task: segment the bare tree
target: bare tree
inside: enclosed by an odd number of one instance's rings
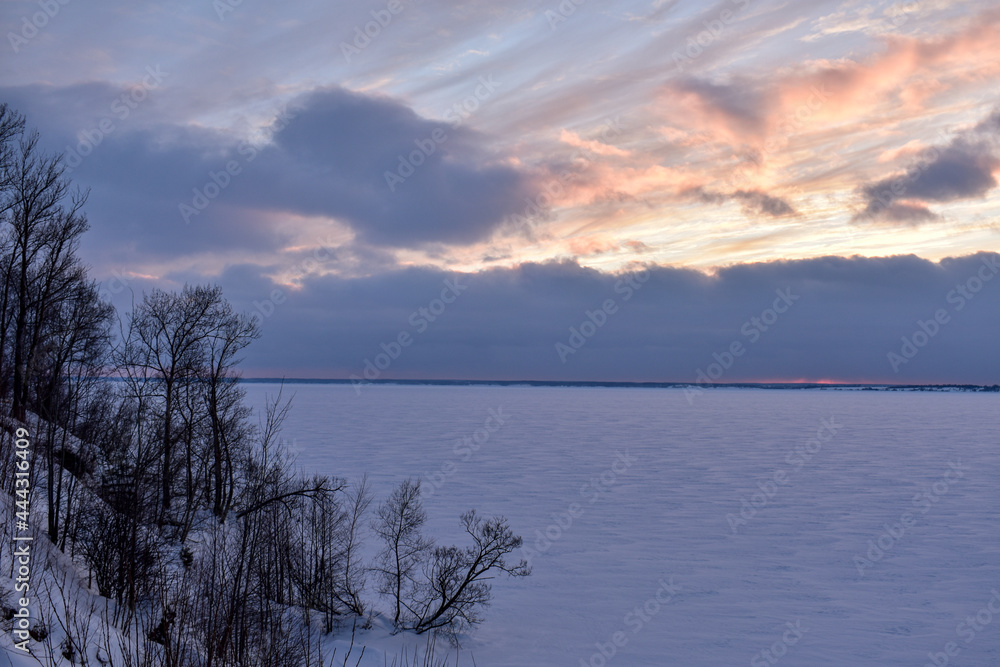
[[[303,500],[296,502],[295,521],[286,524],[290,529],[290,539],[286,545],[285,559],[288,564],[287,571],[295,588],[295,597],[303,607],[323,612],[326,632],[334,630],[339,618],[349,612],[341,600],[342,595],[339,587],[344,567],[344,552],[341,541],[345,528],[347,514],[339,498],[332,496],[327,498]]]
[[[106,371],[111,345],[111,322],[115,312],[110,305],[100,300],[96,283],[83,281],[76,284],[70,297],[54,308],[42,334],[45,344],[33,355],[30,375],[35,379],[35,409],[46,422],[45,440],[47,473],[48,522],[50,540],[59,543],[60,510],[64,511],[66,523],[72,517],[75,481],[90,468],[86,441],[80,441],[79,449],[70,448],[69,435],[79,429],[79,416],[87,410],[86,404],[99,394],[97,379]],[[69,493],[64,498],[64,470],[71,474]]]
[[[66,445],[75,426],[82,402],[93,385],[93,376],[101,374],[109,350],[111,307],[100,301],[95,284],[89,280],[77,254],[80,238],[89,226],[81,210],[87,198],[84,192],[72,191],[60,156],[45,154],[39,147],[38,132],[24,133],[24,118],[0,104],[0,259],[0,396],[10,399],[10,416],[23,421],[29,407],[42,417],[38,441],[42,444],[45,461],[49,537],[59,542],[59,515],[64,504],[68,515],[72,510],[72,496],[63,497],[63,470],[72,468],[79,473],[79,455]]]
[[[364,616],[367,611],[362,596],[366,584],[365,567],[361,561],[361,551],[363,543],[364,518],[373,499],[366,473],[358,484],[354,486],[348,496],[346,527],[343,537],[344,563],[341,590],[341,599],[350,611],[358,616]]]
[[[25,119],[23,115],[17,112],[6,103],[0,103],[0,193],[4,196],[0,201],[0,215],[6,213],[12,203],[7,196],[9,188],[14,181],[14,173],[13,169],[15,152],[13,140],[23,134],[25,127]]]
[[[119,602],[120,619],[134,612],[141,602],[155,594],[161,584],[159,580],[163,572],[166,543],[152,524],[153,518],[142,511],[150,506],[149,499],[143,499],[142,494],[154,495],[141,486],[137,489],[120,487],[114,497],[106,493],[104,498],[87,497],[79,514],[78,540],[73,546],[79,551],[88,567],[90,576],[102,596],[112,598]]]
[[[206,356],[207,368],[204,374],[208,389],[206,399],[211,429],[212,480],[209,489],[214,515],[224,520],[234,499],[235,487],[235,478],[233,466],[233,445],[248,434],[244,425],[249,412],[243,405],[244,392],[237,381],[236,367],[240,361],[239,354],[248,345],[260,336],[260,330],[255,320],[246,315],[236,313],[228,302],[223,301],[215,307],[206,338]]]
[[[426,519],[420,496],[420,480],[405,479],[393,492],[389,498],[378,506],[372,528],[384,544],[377,556],[373,571],[377,576],[380,593],[391,596],[394,606],[394,622],[398,628],[413,622],[407,615],[409,603],[419,586],[418,576],[422,565],[433,544],[420,534]]]
[[[14,279],[15,253],[14,235],[5,229],[0,234],[0,396],[6,396],[9,388],[9,379],[8,333],[12,325],[15,309],[11,307],[14,297],[13,289],[15,285]],[[8,222],[7,215],[16,202],[16,194],[13,186],[16,180],[16,154],[17,144],[14,140],[24,134],[25,118],[4,103],[0,105],[0,222]]]
[[[162,514],[161,521],[165,519],[173,498],[174,446],[179,438],[175,430],[180,400],[178,394],[194,381],[198,369],[203,365],[204,341],[209,334],[214,309],[218,308],[222,298],[219,287],[185,286],[179,295],[156,289],[145,296],[142,302],[131,315],[124,345],[129,349],[124,362],[146,369],[154,376],[161,400],[161,421],[160,430],[161,460],[160,481]]]
[[[306,479],[297,477],[293,472],[294,461],[280,437],[281,428],[291,406],[290,399],[283,402],[281,390],[278,395],[270,398],[265,407],[265,414],[259,428],[259,442],[255,450],[244,463],[244,486],[235,516],[238,520],[272,506],[281,505],[289,512],[294,512],[296,502],[302,499],[322,500],[343,490],[345,484],[342,480],[319,476]]]
[[[479,610],[491,602],[491,586],[488,582],[501,572],[518,577],[529,576],[530,568],[525,560],[514,563],[508,562],[507,556],[522,545],[522,538],[514,534],[505,518],[500,516],[484,519],[473,510],[462,515],[461,520],[466,532],[473,539],[473,544],[463,549],[455,546],[439,547],[434,550],[432,559],[425,567],[426,580],[419,586],[410,609],[413,619],[406,627],[420,634],[432,630],[444,630],[453,640],[458,632],[472,628],[483,620]]]
[[[344,616],[365,617],[367,606],[363,598],[366,569],[360,554],[366,510],[372,499],[365,476],[358,485],[337,495],[324,498],[312,498],[299,503],[292,526],[292,538],[288,545],[289,572],[297,589],[300,605],[323,612],[326,632],[332,632]]]
[[[54,619],[64,637],[59,653],[71,663],[85,666],[89,664],[89,648],[95,633],[92,620],[97,614],[98,609],[95,601],[88,593],[79,588],[66,571],[53,571],[51,578],[44,580],[43,587],[47,597],[40,599],[40,603],[45,604],[50,612],[50,618]],[[53,648],[50,643],[49,650],[51,656]]]
[[[13,383],[12,387],[11,416],[24,420],[27,397],[29,363],[42,342],[41,333],[52,308],[68,297],[73,287],[82,278],[82,269],[75,255],[80,236],[89,226],[80,211],[88,196],[80,191],[72,194],[60,155],[42,155],[37,132],[32,132],[19,140],[6,176],[10,183],[5,201],[4,217],[10,221],[8,246],[11,252],[11,260],[6,266],[4,305],[10,316],[11,333],[8,337],[6,326],[0,334],[0,345],[11,347]]]

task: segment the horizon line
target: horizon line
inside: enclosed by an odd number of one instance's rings
[[[747,381],[722,383],[718,382],[644,381],[585,380],[491,379],[403,379],[380,378],[375,380],[342,378],[268,377],[239,377],[240,381],[251,383],[283,383],[306,384],[310,383],[367,385],[372,384],[447,385],[516,385],[663,388],[705,387],[716,388],[766,388],[770,389],[791,388],[833,388],[852,388],[921,389],[944,388],[989,391],[1000,391],[1000,384],[951,383],[831,382],[790,381]]]

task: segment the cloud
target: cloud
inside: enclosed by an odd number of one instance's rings
[[[869,202],[864,214],[870,218],[875,218],[890,222],[896,222],[915,226],[925,222],[940,220],[940,216],[932,211],[923,204],[903,201],[895,201],[883,207],[879,201],[875,200]]]
[[[991,134],[995,136],[1000,135],[1000,109],[997,109],[976,126],[975,130],[989,135]]]
[[[427,243],[469,244],[486,239],[510,214],[521,211],[538,190],[533,175],[490,149],[486,138],[454,120],[450,123],[423,118],[397,100],[332,87],[317,90],[297,98],[266,130],[270,140],[251,144],[230,132],[195,126],[163,123],[122,123],[85,157],[72,176],[80,184],[98,186],[91,211],[107,225],[109,236],[126,236],[143,252],[164,254],[240,248],[258,250],[288,242],[295,232],[274,225],[281,216],[320,216],[351,229],[359,242],[386,247],[418,247]],[[65,112],[56,105],[66,98],[66,91],[51,91],[33,100],[30,120],[46,123],[46,140],[57,150],[78,145],[80,133],[66,128],[96,126],[96,115],[90,117],[71,107]],[[98,100],[111,90],[106,86],[84,88]]]
[[[970,144],[960,140],[946,147],[918,172],[910,174],[912,181],[906,190],[914,197],[926,201],[945,202],[963,199],[983,197],[986,193],[997,185],[993,172],[1000,163],[994,155],[992,146],[981,144]]]
[[[855,211],[843,203],[854,194],[862,211],[872,200],[854,189],[899,172],[912,151],[930,144],[936,126],[974,126],[1000,76],[996,35],[1000,14],[985,0],[956,4],[936,0],[903,6],[905,22],[893,23],[894,9],[861,5],[743,2],[586,5],[553,32],[543,14],[552,2],[512,6],[479,1],[456,8],[439,0],[410,3],[349,63],[339,45],[371,20],[372,3],[237,9],[220,20],[210,3],[191,9],[140,5],[121,8],[98,2],[82,13],[68,6],[19,57],[0,61],[0,95],[27,112],[56,150],[76,143],[149,68],[161,65],[170,76],[73,172],[76,182],[93,188],[88,212],[95,229],[84,242],[87,260],[100,270],[122,267],[157,276],[188,269],[210,273],[246,261],[269,267],[291,256],[286,250],[331,235],[353,245],[335,269],[353,275],[368,273],[357,247],[382,250],[369,271],[393,270],[397,263],[478,266],[482,257],[509,262],[572,254],[568,238],[640,239],[656,249],[645,256],[701,265],[741,257],[804,256],[857,249],[845,231]],[[892,239],[868,237],[867,248],[920,247],[934,255],[982,248],[981,221],[996,217],[998,199],[945,207],[929,186],[933,170],[919,184],[927,197],[896,198],[878,218],[923,227]],[[710,202],[696,203],[684,192],[699,185],[755,216],[791,221],[774,236],[753,232]],[[987,166],[963,155],[953,185],[936,178],[942,193],[979,192],[991,182]],[[191,204],[231,160],[241,172],[186,225],[178,206]],[[485,76],[502,81],[499,90],[459,124],[444,112],[468,101]],[[385,183],[437,132],[447,134],[402,182]],[[611,266],[638,257],[623,248],[593,255],[593,262]],[[955,235],[931,223],[940,215],[968,215]],[[502,223],[506,216],[533,210],[530,229]],[[286,104],[294,116],[277,128],[267,126]],[[811,32],[840,35],[808,44],[798,38]],[[254,142],[252,162],[239,150],[245,138]],[[996,117],[982,121],[981,134],[1000,127]],[[718,25],[724,7],[734,20]]]
[[[483,240],[510,215],[524,208],[524,200],[536,194],[531,175],[510,165],[484,147],[484,139],[466,127],[422,118],[407,107],[389,98],[369,96],[334,88],[313,92],[298,103],[294,118],[275,137],[263,158],[275,167],[268,176],[279,179],[280,207],[307,213],[342,217],[365,242],[385,246],[408,247],[431,242],[467,244]]]
[[[939,218],[926,205],[931,202],[944,203],[953,201],[984,198],[998,183],[996,173],[1000,167],[1000,159],[997,155],[997,143],[991,134],[995,133],[996,112],[970,130],[961,133],[944,146],[925,148],[908,168],[889,177],[863,185],[860,190],[865,203],[864,209],[854,219],[870,219],[916,223]]]
[[[701,201],[714,204],[721,204],[731,200],[739,201],[745,213],[755,216],[782,217],[796,214],[795,209],[783,199],[765,193],[759,190],[737,190],[729,193],[713,192],[700,188],[695,188],[692,192],[696,193]]]
[[[666,95],[668,104],[677,106],[686,111],[685,117],[697,129],[726,140],[738,143],[754,137],[760,138],[765,131],[768,108],[766,98],[761,96],[756,86],[750,81],[717,83],[694,77],[685,77],[668,85]]]
[[[976,81],[994,80],[1000,73],[997,42],[994,38],[1000,15],[995,9],[977,12],[973,21],[946,24],[951,32],[904,34],[882,34],[893,17],[879,18],[877,26],[853,9],[846,23],[844,10],[819,19],[819,23],[836,20],[837,32],[853,32],[869,26],[878,35],[865,40],[871,46],[867,52],[843,54],[839,57],[816,58],[805,53],[792,64],[763,72],[742,71],[685,75],[665,84],[659,99],[664,118],[681,129],[699,132],[730,147],[784,145],[794,136],[799,138],[848,122],[861,130],[895,124],[908,117],[914,119],[926,117],[931,100],[940,95],[976,94]],[[907,10],[903,15],[907,23],[917,15]],[[842,142],[843,128],[837,128]]]
[[[780,217],[795,214],[794,209],[786,202],[780,198],[769,195],[760,191],[740,190],[732,193],[732,197],[744,203],[745,210],[773,217]]]
[[[609,155],[623,157],[629,157],[629,152],[598,140],[583,140],[577,133],[563,129],[560,136],[560,141],[570,146],[585,149],[599,155]]]
[[[294,291],[255,275],[252,267],[232,268],[219,277],[229,297],[246,309],[264,308],[272,289],[282,289],[282,300],[263,321],[264,336],[247,354],[250,374],[348,378],[363,371],[364,364],[404,330],[415,339],[382,377],[650,381],[691,381],[737,340],[747,348],[721,379],[735,381],[830,378],[847,381],[994,383],[1000,371],[993,332],[1000,326],[1000,279],[994,275],[998,254],[982,254],[933,262],[910,256],[871,258],[823,257],[809,260],[738,264],[709,273],[647,264],[648,278],[639,289],[628,289],[625,274],[605,273],[567,261],[528,264],[470,274],[454,274],[430,268],[407,268],[367,277],[310,276]],[[895,374],[887,357],[941,308],[949,319],[926,345]],[[617,308],[581,348],[562,362],[555,348],[610,298]],[[419,332],[410,317],[439,297],[446,279],[455,278],[467,289]],[[766,331],[751,322],[775,303],[777,289],[795,296],[794,305],[776,320],[764,315]]]

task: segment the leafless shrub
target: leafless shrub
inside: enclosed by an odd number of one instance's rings
[[[371,528],[382,541],[383,546],[377,556],[373,570],[377,578],[379,592],[390,597],[394,607],[393,621],[397,628],[407,627],[419,619],[412,617],[411,603],[420,586],[418,578],[422,565],[433,544],[420,533],[427,518],[420,497],[420,482],[406,479],[393,492],[389,498],[378,506]]]

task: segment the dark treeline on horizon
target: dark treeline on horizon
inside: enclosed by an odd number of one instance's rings
[[[363,384],[467,386],[471,385],[502,386],[645,388],[687,388],[691,387],[790,390],[802,389],[896,391],[904,390],[929,391],[953,390],[976,392],[1000,392],[1000,385],[954,384],[906,384],[860,383],[768,382],[764,383],[746,382],[718,383],[661,382],[583,381],[538,380],[425,379],[378,379],[366,380]],[[244,383],[291,384],[354,384],[356,380],[336,378],[241,377],[239,381]]]

